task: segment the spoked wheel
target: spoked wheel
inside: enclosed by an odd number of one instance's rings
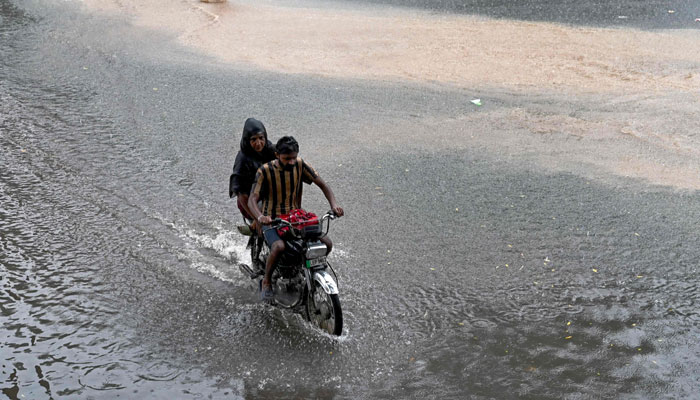
[[[343,324],[342,312],[338,294],[327,294],[323,289],[318,282],[314,281],[314,289],[311,293],[307,293],[307,302],[306,307],[307,311],[307,315],[312,324],[333,335],[340,336],[342,332]]]

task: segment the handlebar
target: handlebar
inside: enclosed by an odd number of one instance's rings
[[[286,226],[290,228],[290,230],[295,237],[299,237],[294,226],[305,222],[292,223],[283,219],[279,218],[274,218],[265,230],[274,229]],[[322,232],[321,237],[325,237],[328,233],[330,228],[330,221],[335,219],[340,218],[333,210],[327,212],[320,218],[319,223],[321,224]],[[325,232],[323,232],[323,224],[327,221]]]
[[[304,223],[304,221],[300,222],[292,223],[286,220],[279,218],[274,218],[269,225],[276,228],[283,226],[287,226],[292,227],[296,225]],[[321,223],[328,219],[329,220],[334,220],[340,218],[334,211],[330,210],[321,217],[320,221]]]

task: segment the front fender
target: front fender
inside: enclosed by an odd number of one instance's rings
[[[332,276],[328,272],[323,270],[313,272],[313,277],[314,281],[318,282],[323,289],[327,294],[338,294],[339,292],[337,284]]]

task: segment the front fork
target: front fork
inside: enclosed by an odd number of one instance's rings
[[[311,277],[311,272],[309,268],[303,268],[305,276],[305,279],[307,286],[308,293],[312,294],[313,287]]]

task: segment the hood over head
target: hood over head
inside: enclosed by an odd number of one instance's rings
[[[268,139],[266,129],[262,122],[254,118],[248,118],[245,122],[240,147],[241,151],[246,155],[255,159],[267,159],[271,157],[274,158],[274,149]],[[255,151],[250,144],[250,140],[252,136],[259,133],[262,133],[266,140],[266,145],[263,149],[261,154]]]

